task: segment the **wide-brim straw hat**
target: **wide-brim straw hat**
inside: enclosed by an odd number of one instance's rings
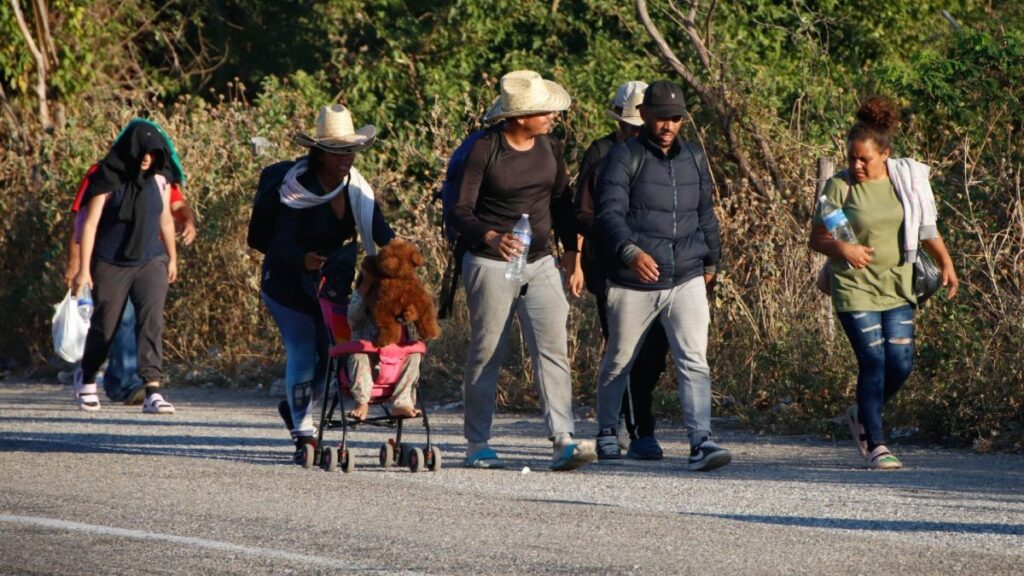
[[[609,116],[616,120],[638,127],[643,125],[643,120],[639,111],[639,107],[642,103],[645,91],[648,85],[644,82],[640,81],[630,81],[620,86],[617,91],[612,103],[613,108],[606,111]],[[616,112],[614,108],[618,108],[622,110],[621,114]]]
[[[315,131],[313,136],[301,132],[294,134],[293,141],[297,144],[309,148],[317,148],[330,153],[351,153],[366,149],[374,143],[376,134],[376,129],[373,125],[367,124],[355,130],[351,112],[346,107],[340,104],[334,104],[321,108],[316,123]]]
[[[494,102],[483,118],[485,122],[492,122],[508,118],[567,110],[571,104],[571,98],[565,89],[553,81],[545,80],[536,72],[528,70],[520,70],[507,73],[500,79],[500,95]]]

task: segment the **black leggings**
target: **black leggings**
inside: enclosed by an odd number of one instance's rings
[[[106,359],[126,302],[130,297],[136,312],[136,324],[135,329],[137,342],[138,374],[144,383],[162,381],[164,376],[162,364],[162,343],[164,324],[164,310],[168,289],[166,256],[160,256],[141,266],[119,266],[96,260],[92,264],[93,296],[95,307],[86,341],[82,362],[83,384],[94,384],[99,368]]]
[[[622,403],[622,412],[630,438],[635,438],[653,435],[655,430],[655,418],[653,412],[653,392],[666,368],[666,357],[669,347],[664,329],[660,322],[654,321],[642,342],[641,347],[630,371],[629,383],[625,390]],[[608,336],[607,303],[606,293],[595,294],[598,313],[603,337],[607,340]]]

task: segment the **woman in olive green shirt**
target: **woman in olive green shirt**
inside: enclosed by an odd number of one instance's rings
[[[897,393],[912,372],[914,349],[914,311],[917,305],[913,287],[913,267],[919,243],[933,256],[941,269],[942,281],[951,299],[957,292],[958,281],[953,264],[935,224],[935,202],[927,179],[928,167],[910,159],[891,159],[891,135],[899,119],[894,104],[876,96],[866,101],[857,112],[857,121],[847,136],[849,168],[827,182],[823,194],[833,203],[843,208],[856,236],[856,244],[835,239],[825,228],[820,214],[815,214],[809,246],[830,258],[829,272],[833,303],[858,360],[857,404],[846,413],[859,450],[873,469],[900,469],[901,462],[884,446],[881,414],[883,405]]]

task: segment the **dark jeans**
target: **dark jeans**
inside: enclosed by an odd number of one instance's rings
[[[865,429],[869,448],[885,443],[882,428],[882,407],[898,392],[912,372],[914,352],[914,310],[909,304],[897,308],[880,312],[840,312],[838,316],[857,358],[859,368],[857,390],[858,417]]]
[[[653,412],[653,392],[662,374],[666,368],[666,357],[669,345],[664,330],[660,322],[653,322],[641,344],[641,347],[630,371],[629,382],[623,395],[622,412],[630,438],[634,439],[640,437],[653,435],[655,430],[655,418]],[[603,336],[607,342],[609,332],[607,314],[607,293],[603,292],[595,295],[599,319]]]
[[[168,291],[167,272],[167,256],[160,256],[141,266],[118,266],[100,261],[94,261],[92,271],[95,308],[86,341],[82,362],[83,382],[87,384],[95,383],[97,371],[107,357],[116,331],[121,321],[126,302],[130,297],[136,313],[136,335],[138,370],[139,377],[145,382],[161,382],[164,374],[162,366],[162,345],[164,322],[164,308]]]
[[[103,379],[103,387],[108,398],[119,402],[124,400],[137,388],[144,384],[136,372],[137,368],[136,317],[133,305],[130,298],[126,302],[120,321],[110,348],[108,362]]]

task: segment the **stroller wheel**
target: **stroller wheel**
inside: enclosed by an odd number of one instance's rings
[[[418,447],[414,447],[408,450],[408,465],[411,472],[416,473],[421,472],[425,470],[425,464],[423,451]]]
[[[350,473],[354,471],[355,467],[355,456],[347,447],[341,451],[341,463],[342,469],[344,473]]]
[[[435,472],[441,469],[442,463],[442,454],[440,449],[436,446],[432,446],[429,453],[426,456],[428,460],[427,467],[430,471]]]
[[[335,447],[330,447],[323,452],[321,459],[321,467],[328,472],[333,472],[337,471],[338,465],[338,449]]]
[[[379,460],[380,466],[386,468],[391,467],[394,462],[394,448],[390,442],[383,442],[379,451]]]
[[[306,469],[311,469],[314,465],[315,454],[315,450],[314,446],[310,444],[306,444],[303,448],[303,467]]]

